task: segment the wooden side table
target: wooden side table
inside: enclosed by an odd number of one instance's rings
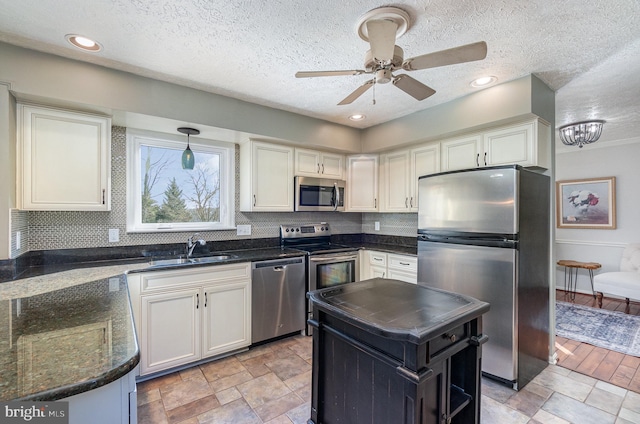
[[[587,270],[589,274],[593,297],[596,298],[593,283],[593,271],[601,268],[601,264],[593,262],[584,262],[569,260],[559,260],[557,264],[565,267],[565,279],[564,286],[565,292],[568,292],[571,300],[575,300],[578,270],[582,268]]]

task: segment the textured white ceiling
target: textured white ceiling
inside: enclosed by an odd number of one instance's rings
[[[629,138],[629,125],[635,125],[635,134],[640,128],[640,109],[636,95],[640,92],[640,24],[640,2],[636,0],[402,0],[391,3],[408,11],[412,18],[408,32],[396,41],[410,57],[483,40],[488,44],[488,57],[482,61],[411,72],[411,76],[434,88],[438,93],[420,103],[390,84],[375,86],[376,105],[372,104],[372,89],[351,105],[337,106],[338,102],[368,79],[368,75],[301,79],[293,77],[297,70],[326,70],[361,69],[368,45],[356,35],[356,23],[361,15],[373,8],[389,5],[372,0],[66,0],[0,0],[0,40],[196,88],[256,103],[360,128],[371,126],[446,102],[474,92],[469,83],[478,76],[493,75],[502,83],[530,74],[536,75],[557,92],[557,125],[592,118],[608,120],[602,139]],[[100,41],[105,48],[97,54],[83,53],[68,45],[64,37],[68,33],[82,34]],[[355,123],[346,118],[353,113],[364,113],[368,119]]]

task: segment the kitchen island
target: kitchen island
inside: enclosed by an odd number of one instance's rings
[[[469,297],[395,280],[376,278],[369,280],[314,291],[308,294],[313,306],[313,354],[311,423],[333,422],[374,423],[478,423],[480,419],[480,402],[481,346],[488,338],[482,334],[482,314],[489,310],[489,304]]]

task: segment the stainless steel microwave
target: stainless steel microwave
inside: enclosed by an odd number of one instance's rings
[[[345,180],[326,179],[307,177],[295,177],[294,181],[295,187],[295,211],[344,211],[345,186]]]

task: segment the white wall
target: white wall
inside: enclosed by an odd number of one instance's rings
[[[640,243],[640,136],[632,139],[602,143],[569,150],[564,149],[556,154],[556,181],[579,179],[585,178],[616,177],[616,202],[617,228],[613,230],[583,229],[556,229],[556,260],[565,259],[602,263],[602,269],[595,272],[617,271],[622,251],[627,243]],[[591,289],[586,270],[579,270],[577,289],[581,292],[590,293]],[[558,288],[563,288],[564,268],[557,266],[556,280]]]

